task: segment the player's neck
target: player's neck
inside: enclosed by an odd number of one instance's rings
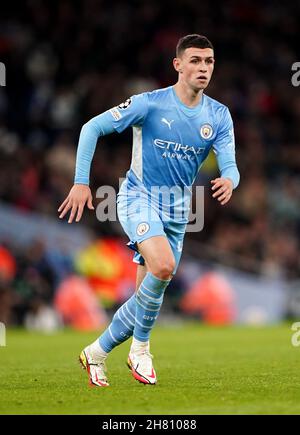
[[[203,89],[196,91],[187,86],[186,84],[179,81],[174,85],[174,89],[179,100],[185,105],[192,108],[193,107],[197,106],[200,102],[203,94]]]

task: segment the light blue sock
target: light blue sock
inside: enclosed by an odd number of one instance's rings
[[[110,324],[100,337],[99,339],[99,343],[102,348],[105,352],[110,352],[113,348],[122,343],[132,336],[133,332],[135,319],[136,305],[135,294],[120,307],[115,314]]]
[[[144,342],[149,340],[150,333],[159,314],[160,309],[163,300],[164,292],[170,280],[162,280],[154,276],[151,272],[147,272],[147,273],[140,286],[135,296],[136,300],[136,309],[135,324],[133,334],[135,339]]]

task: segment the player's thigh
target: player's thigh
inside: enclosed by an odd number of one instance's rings
[[[139,243],[138,244],[138,248],[145,261],[148,270],[153,274],[158,277],[162,279],[168,279],[171,274],[172,274],[176,264],[174,256],[170,245],[167,237],[163,236],[155,236],[147,239]]]

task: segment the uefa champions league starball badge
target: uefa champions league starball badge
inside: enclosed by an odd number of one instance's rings
[[[118,108],[123,109],[124,109],[128,108],[132,101],[131,98],[128,98],[126,101],[118,105]]]

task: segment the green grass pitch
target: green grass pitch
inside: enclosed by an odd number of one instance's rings
[[[228,414],[300,414],[300,347],[293,347],[291,343],[291,324],[265,327],[206,327],[192,322],[178,326],[170,327],[157,325],[152,334],[152,344],[151,351],[154,355],[154,362],[158,377],[158,384],[154,386],[143,385],[134,380],[125,364],[129,343],[124,344],[114,350],[107,360],[110,388],[89,388],[86,372],[78,365],[78,355],[82,348],[96,338],[97,334],[80,333],[68,330],[52,335],[29,333],[22,330],[7,330],[6,347],[0,347],[1,374],[0,383],[0,414]]]

